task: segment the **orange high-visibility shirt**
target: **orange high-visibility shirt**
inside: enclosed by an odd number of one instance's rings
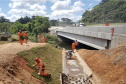
[[[75,43],[72,43],[72,48],[75,48]]]
[[[41,67],[45,65],[43,64],[45,63],[41,62],[37,65],[39,65],[39,69],[41,72],[43,68]]]
[[[20,36],[23,35],[21,36],[25,35],[21,32],[20,34],[19,32],[19,36]]]
[[[18,32],[18,35],[20,39],[20,32]]]
[[[46,40],[46,37],[43,37],[43,40]]]
[[[39,39],[41,39],[41,35],[38,35]]]
[[[27,32],[26,34],[25,32],[24,36],[28,36]]]
[[[39,64],[40,61],[41,63],[42,62],[39,58],[39,61],[38,63],[37,60],[35,66]]]

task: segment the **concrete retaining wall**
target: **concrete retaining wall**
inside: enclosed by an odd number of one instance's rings
[[[126,45],[126,34],[114,34],[114,36],[112,38],[111,43],[111,47],[109,48],[113,48]]]

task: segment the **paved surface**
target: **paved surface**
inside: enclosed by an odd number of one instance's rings
[[[86,76],[83,71],[83,69],[79,63],[78,60],[76,60],[72,58],[70,60],[69,56],[67,56],[65,57],[66,63],[66,71],[67,77],[64,77],[63,79],[64,83],[62,84],[92,84],[92,83]]]

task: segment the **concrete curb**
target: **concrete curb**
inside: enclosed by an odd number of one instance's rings
[[[79,59],[80,64],[83,68],[84,73],[89,77],[92,77],[93,73],[92,75],[92,71],[83,59],[79,56],[77,52],[74,54],[76,54],[78,61]]]
[[[66,69],[66,65],[65,54],[65,48],[63,48],[62,53],[62,72],[60,74],[60,84],[62,84],[62,73],[65,73],[67,75]]]
[[[62,68],[63,74],[64,72],[67,76],[66,66],[65,53],[65,49],[63,47],[62,56],[62,62],[63,70]]]
[[[93,72],[83,59],[81,58],[77,52],[74,54],[76,55],[78,60],[79,60],[80,64],[83,68],[83,70],[87,77],[91,77],[89,78],[92,79],[94,81],[93,84],[102,84],[102,83],[98,77],[97,78],[96,74],[93,74]]]

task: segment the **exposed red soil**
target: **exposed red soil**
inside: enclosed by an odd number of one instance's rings
[[[21,45],[18,43],[10,43],[6,44],[0,45],[0,59],[1,57],[0,62],[0,84],[45,84],[45,83],[33,77],[31,74],[34,70],[33,70],[28,66],[26,65],[27,63],[24,59],[19,56],[16,55],[16,53],[24,50],[28,50],[34,47],[39,47],[44,45],[46,44],[40,43],[30,43]]]
[[[126,84],[126,46],[122,46],[122,47],[112,49],[102,50],[92,50],[80,49],[78,52],[81,57],[82,57],[92,70],[98,77],[99,78],[101,79],[102,83],[103,84]]]
[[[27,71],[32,74],[34,71],[35,70],[31,69],[28,65],[27,67],[27,61],[19,56],[18,55],[14,58],[17,60],[17,64],[18,62],[20,66]]]

